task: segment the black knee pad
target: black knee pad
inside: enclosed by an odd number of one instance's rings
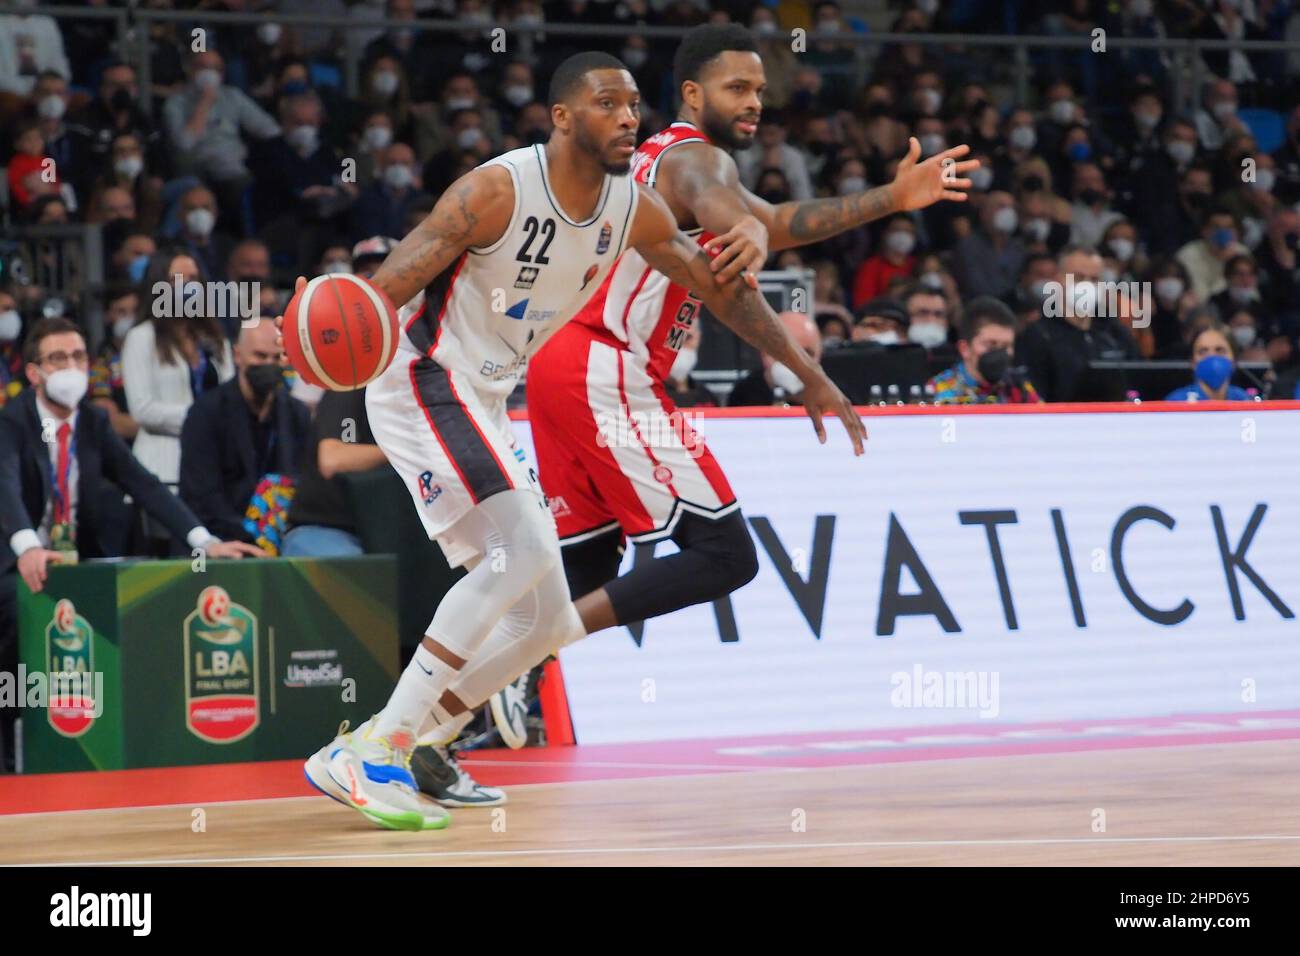
[[[708,519],[689,513],[683,515],[672,538],[681,549],[695,551],[708,558],[717,569],[715,579],[720,592],[715,596],[720,597],[741,587],[753,580],[758,571],[758,560],[755,546],[743,515],[738,510],[720,519]]]
[[[572,544],[562,544],[561,551],[571,599],[576,599],[601,587],[616,577],[624,552],[623,535],[621,529],[615,528],[588,539]]]

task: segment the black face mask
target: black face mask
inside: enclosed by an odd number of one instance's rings
[[[783,203],[789,200],[789,195],[783,191],[779,190],[766,190],[759,194],[762,199],[771,204],[776,205]]]
[[[1035,175],[1031,175],[1023,178],[1021,182],[1023,190],[1027,192],[1037,192],[1042,190],[1045,184],[1042,177]]]
[[[1103,198],[1103,194],[1098,190],[1089,188],[1082,191],[1079,196],[1080,201],[1084,204],[1090,206],[1100,202]]]
[[[1011,357],[1009,351],[1005,349],[996,349],[984,353],[978,360],[977,367],[979,374],[987,383],[994,384],[1000,383],[1006,375],[1011,363]]]
[[[279,364],[269,363],[249,366],[243,372],[255,399],[260,403],[283,381],[283,369]]]
[[[890,112],[890,106],[886,103],[879,101],[875,101],[868,105],[865,111],[866,117],[875,118],[886,115]]]
[[[133,104],[133,99],[129,91],[123,88],[118,88],[112,95],[109,100],[110,107],[116,112],[124,112],[130,109]]]
[[[1209,193],[1199,192],[1193,192],[1185,193],[1185,202],[1192,208],[1197,210],[1206,208],[1209,205],[1210,197]]]
[[[1300,234],[1291,232],[1285,234],[1283,238],[1285,246],[1290,250],[1295,251],[1300,244]]]

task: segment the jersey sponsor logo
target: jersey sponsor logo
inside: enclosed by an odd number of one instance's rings
[[[601,255],[605,254],[609,247],[612,237],[612,227],[609,221],[605,221],[600,231],[596,248],[596,254]]]
[[[430,505],[441,495],[443,490],[440,485],[433,484],[433,473],[427,470],[418,475],[418,487],[419,493],[425,505]]]
[[[505,315],[510,318],[518,320],[523,320],[528,306],[529,299],[525,298],[505,311]]]
[[[521,267],[518,275],[514,283],[515,289],[527,290],[531,290],[538,276],[540,271],[537,267],[527,266]]]
[[[584,290],[587,285],[594,279],[598,271],[598,266],[593,263],[587,270],[584,275],[582,283],[580,287],[580,291]]]
[[[531,322],[546,322],[553,318],[558,312],[554,309],[529,309],[528,305],[530,300],[526,298],[512,306],[504,313],[507,317],[517,320]],[[530,332],[530,342],[532,337]]]

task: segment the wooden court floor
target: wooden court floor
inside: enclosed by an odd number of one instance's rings
[[[511,802],[501,809],[457,809],[447,830],[411,834],[377,830],[352,811],[321,796],[0,816],[0,864],[393,865],[632,865],[1300,865],[1300,740],[1290,739],[811,768],[761,769],[525,785],[510,788]],[[205,829],[194,833],[195,808],[203,810]]]

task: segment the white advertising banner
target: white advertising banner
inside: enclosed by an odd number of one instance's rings
[[[696,422],[733,484],[757,547],[758,577],[725,600],[590,637],[563,651],[561,659],[576,738],[581,743],[732,737],[939,725],[1286,710],[1300,705],[1300,411],[1254,405],[1238,410],[1079,410],[1016,414],[968,411],[872,415],[867,456],[855,460],[837,420],[827,419],[828,443],[820,446],[804,416],[709,417]]]

